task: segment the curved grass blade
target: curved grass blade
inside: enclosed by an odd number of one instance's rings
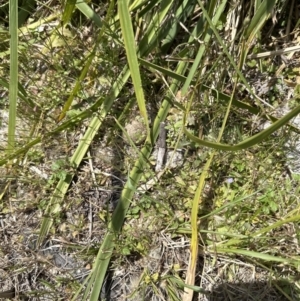
[[[300,112],[300,105],[299,105],[283,117],[279,119],[266,129],[255,135],[251,137],[246,139],[238,144],[234,145],[230,145],[212,142],[200,139],[192,134],[184,127],[184,132],[187,136],[190,139],[194,142],[200,145],[208,147],[219,150],[236,151],[248,148],[253,146],[259,143],[268,137],[273,133],[288,123],[293,117],[297,116]],[[186,120],[186,114],[183,119]]]
[[[232,100],[232,104],[237,107],[239,108],[248,110],[251,113],[255,115],[259,115],[261,118],[265,118],[266,120],[270,120],[274,123],[279,119],[269,114],[264,114],[259,108],[255,107],[252,106],[248,104],[233,98]],[[185,76],[178,74],[177,74],[173,71],[154,64],[140,58],[139,61],[145,66],[151,69],[151,68],[160,72],[170,77],[178,80],[181,82],[185,82],[186,78]],[[214,97],[218,97],[220,101],[221,100],[228,102],[230,101],[230,97],[227,95],[215,89],[214,89],[203,84],[199,87],[201,91],[210,91]],[[291,124],[285,124],[294,132],[300,134],[300,130]],[[181,105],[178,103],[174,102],[174,104],[178,106],[179,108],[183,109]],[[193,81],[192,84],[194,84]]]
[[[101,28],[103,25],[103,23],[100,17],[87,3],[82,0],[77,0],[76,2],[76,6],[88,19],[92,20],[95,25],[99,28]]]

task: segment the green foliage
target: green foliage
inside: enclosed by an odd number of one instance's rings
[[[101,8],[96,1],[66,1],[54,8],[31,2],[17,10],[15,1],[10,0],[10,35],[5,27],[0,28],[0,54],[3,64],[0,70],[1,109],[7,106],[7,89],[9,93],[10,118],[7,136],[0,134],[8,145],[0,160],[1,173],[6,175],[1,186],[0,199],[5,198],[9,190],[11,199],[1,203],[1,213],[26,209],[30,196],[19,202],[14,185],[19,185],[18,190],[23,192],[24,188],[19,182],[20,176],[29,178],[28,182],[39,183],[27,166],[31,164],[49,174],[48,180],[39,187],[41,196],[28,207],[42,211],[37,245],[41,246],[49,235],[61,235],[66,242],[85,237],[86,249],[91,248],[88,243],[97,236],[97,243],[92,255],[88,250],[83,250],[81,255],[93,263],[90,273],[80,286],[75,281],[67,287],[72,291],[62,297],[69,300],[98,300],[110,262],[127,262],[134,254],[146,258],[153,244],[163,241],[166,254],[161,255],[161,262],[171,260],[167,271],[142,269],[137,289],[131,292],[131,296],[145,296],[149,289],[156,296],[167,296],[169,300],[183,300],[182,290],[186,289],[185,298],[192,299],[193,291],[203,291],[194,285],[193,277],[199,273],[198,256],[219,258],[218,262],[231,262],[230,266],[234,271],[236,258],[247,265],[259,266],[270,278],[277,271],[287,270],[295,276],[299,268],[297,249],[299,210],[297,176],[287,177],[285,143],[297,128],[288,124],[300,112],[299,99],[299,68],[288,63],[277,82],[267,88],[265,94],[258,99],[252,82],[259,86],[265,84],[257,79],[259,74],[278,77],[279,63],[270,56],[258,58],[259,53],[275,44],[276,31],[293,32],[279,27],[288,22],[281,18],[277,24],[271,24],[283,7],[280,1],[263,1],[233,4],[222,1],[195,2],[186,0],[177,2],[169,0],[144,2],[119,0],[117,10],[115,1],[101,3]],[[155,159],[153,154],[161,122],[167,122],[167,152],[181,150],[182,159],[175,167],[167,166],[159,175],[154,172]],[[118,204],[113,213],[104,210],[100,200],[102,192],[118,190]],[[287,90],[293,93],[293,98],[289,103],[290,112],[282,116],[270,108],[280,108],[286,101]],[[109,147],[120,156],[95,163],[95,149],[106,158],[105,150]],[[52,277],[57,282],[43,282],[48,291],[66,288],[62,278]],[[84,188],[101,186],[100,194],[90,201],[84,198]],[[140,133],[135,127],[131,137],[126,124],[142,118],[144,126]],[[183,240],[186,244],[181,252],[186,254],[191,245],[193,255],[190,260],[186,257],[180,258],[179,245]],[[106,184],[103,179],[117,178],[125,185]],[[7,20],[7,4],[0,6],[2,20]],[[236,273],[223,274],[225,281],[235,280]],[[89,213],[76,211],[84,203],[88,203]],[[150,188],[140,190],[142,184],[155,179]],[[128,114],[134,105],[139,109],[134,116]],[[63,213],[74,215],[75,221],[71,223]],[[261,130],[266,120],[273,121],[268,128]],[[291,251],[285,251],[285,244],[292,245]],[[16,110],[22,118],[16,123]],[[21,22],[18,30],[17,13]],[[67,236],[63,229],[73,233]],[[6,123],[0,120],[1,129]],[[290,235],[294,241],[289,244]]]
[[[64,181],[66,180],[68,173],[68,164],[65,160],[61,159],[58,160],[52,163],[51,168],[53,172],[51,179],[49,181],[50,183],[54,183],[57,179]]]

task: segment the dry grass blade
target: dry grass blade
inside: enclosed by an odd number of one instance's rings
[[[190,245],[191,250],[185,283],[187,285],[195,285],[195,279],[196,269],[198,254],[199,243],[198,238],[198,209],[200,205],[201,207],[202,201],[202,196],[203,191],[208,175],[209,169],[215,154],[215,150],[211,154],[209,159],[205,165],[201,174],[200,177],[196,192],[194,196],[192,209],[191,216],[191,226],[192,232],[191,243],[191,247]],[[185,287],[185,292],[183,296],[183,301],[191,301],[193,298],[194,292],[195,291],[188,287]]]
[[[254,59],[259,58],[257,59],[265,58],[278,55],[286,54],[288,53],[300,51],[300,47],[298,44],[297,46],[287,47],[283,49],[273,51],[269,51],[256,54],[252,54],[247,56],[248,59]]]

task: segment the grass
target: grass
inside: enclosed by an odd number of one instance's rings
[[[66,1],[64,6],[55,1],[49,7],[37,1],[34,8],[23,13],[17,30],[15,21],[4,8],[0,12],[5,23],[1,28],[0,111],[0,213],[1,231],[0,297],[28,295],[33,300],[99,300],[146,300],[264,300],[299,300],[299,200],[298,195],[299,175],[292,173],[293,164],[288,162],[287,142],[297,140],[298,124],[290,122],[299,113],[299,55],[292,52],[284,64],[270,56],[254,57],[262,52],[288,48],[296,43],[299,23],[284,1],[256,1],[232,5],[228,1],[192,2],[157,1],[128,3],[122,0],[98,5],[94,2]],[[160,124],[167,121],[169,158],[176,155],[176,164],[167,163],[159,174],[155,173],[155,150]],[[145,128],[140,140],[128,130],[139,121]],[[10,45],[8,25],[14,28]],[[265,130],[264,125],[267,120],[274,122]],[[9,68],[14,76],[9,80]],[[279,36],[284,30],[286,37]]]

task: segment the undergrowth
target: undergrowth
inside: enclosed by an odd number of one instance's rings
[[[0,297],[28,297],[32,300],[105,300],[247,300],[251,296],[257,300],[299,300],[299,208],[297,163],[291,161],[291,140],[297,145],[297,117],[249,148],[224,150],[220,145],[235,146],[261,132],[275,121],[299,106],[299,57],[295,49],[291,57],[274,53],[259,57],[262,52],[283,49],[298,43],[299,23],[286,6],[287,1],[272,1],[263,11],[265,1],[240,2],[212,1],[203,4],[213,24],[209,23],[200,4],[192,1],[131,2],[130,11],[134,40],[122,25],[122,1],[107,3],[65,1],[63,5],[56,1],[46,4],[37,1],[19,28],[18,78],[19,88],[14,149],[7,148],[11,100],[9,92],[10,49],[6,5],[0,5],[0,15],[5,22],[1,25],[0,110],[0,201],[1,242],[0,247]],[[162,171],[155,172],[159,126],[163,121],[167,132],[167,151]],[[136,47],[138,70],[127,66],[127,62],[135,59],[124,40],[126,36]],[[206,173],[205,182],[198,199],[199,177]],[[198,252],[196,259],[192,257],[195,240]],[[141,78],[141,87],[136,86],[136,78]],[[202,141],[215,143],[212,149]],[[146,117],[152,130],[147,130]],[[222,46],[214,30],[221,36]],[[137,92],[142,87],[144,97]],[[192,220],[194,215],[197,220],[196,227]],[[287,31],[286,40],[280,35]]]

